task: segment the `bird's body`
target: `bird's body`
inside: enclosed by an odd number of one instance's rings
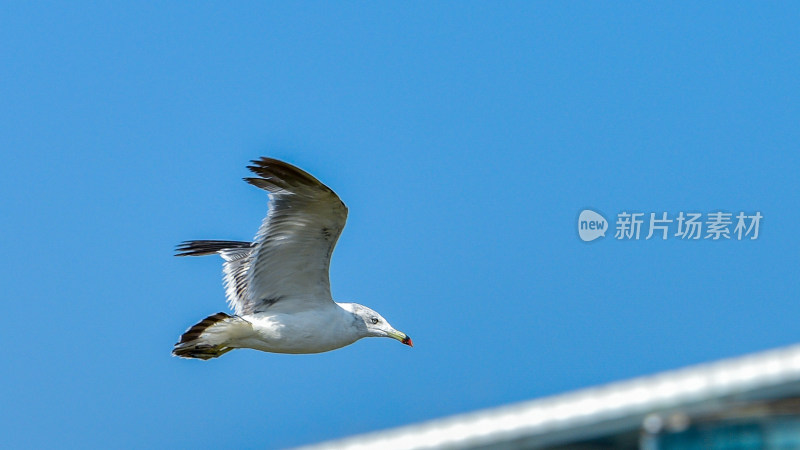
[[[355,303],[335,303],[331,297],[328,274],[330,257],[347,218],[347,209],[335,193],[310,175],[289,164],[269,158],[261,158],[248,167],[259,177],[244,180],[270,193],[270,209],[253,242],[204,240],[183,242],[178,248],[178,256],[196,256],[219,254],[225,261],[223,267],[227,299],[236,315],[218,313],[208,317],[184,332],[172,353],[180,357],[207,359],[219,356],[235,348],[247,348],[276,353],[319,353],[343,347],[367,336],[390,337],[412,346],[411,338],[395,329],[375,311]]]
[[[346,346],[363,337],[362,330],[352,326],[355,321],[355,317],[337,304],[333,304],[322,309],[315,309],[297,312],[292,314],[263,312],[245,317],[251,326],[247,334],[238,339],[235,346],[251,348],[267,352],[304,354],[325,352]]]

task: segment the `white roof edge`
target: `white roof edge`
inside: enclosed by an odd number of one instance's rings
[[[308,450],[344,449],[350,450],[467,448],[524,439],[529,445],[554,445],[564,441],[563,431],[574,439],[580,432],[595,436],[599,430],[624,429],[640,425],[646,414],[680,408],[684,412],[711,412],[709,408],[722,409],[722,405],[702,405],[703,400],[731,398],[741,394],[768,391],[800,380],[800,344],[787,347],[632,379],[558,395],[429,421],[322,443],[302,448]]]

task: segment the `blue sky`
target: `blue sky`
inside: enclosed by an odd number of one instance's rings
[[[800,248],[798,190],[800,126],[800,7],[789,2],[644,5],[588,2],[291,3],[5,3],[0,10],[0,142],[5,156],[0,171],[5,304],[3,369],[0,373],[0,447],[273,448],[304,444],[508,403],[798,342]],[[249,160],[264,155],[298,164],[337,191],[351,211],[334,256],[330,275],[335,299],[368,304],[414,338],[413,350],[388,339],[368,339],[338,351],[316,355],[276,355],[242,349],[207,362],[171,358],[171,346],[185,329],[207,315],[226,310],[218,258],[173,258],[173,246],[185,239],[250,239],[266,211],[266,195],[242,181]],[[763,216],[758,240],[614,240],[612,235],[587,244],[577,237],[577,215],[586,207],[602,212],[613,225],[618,212],[760,212]]]

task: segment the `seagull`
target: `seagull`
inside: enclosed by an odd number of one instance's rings
[[[247,168],[256,175],[243,180],[268,192],[270,206],[253,242],[210,240],[186,241],[177,246],[176,256],[198,256],[218,254],[223,258],[223,277],[227,301],[234,315],[221,312],[208,316],[187,330],[175,345],[172,354],[182,358],[212,359],[238,348],[249,348],[267,352],[297,354],[321,353],[347,346],[364,337],[389,337],[413,348],[412,338],[392,327],[377,311],[356,303],[339,303],[332,300],[329,278],[330,258],[346,221],[348,209],[334,192],[311,175],[293,165],[263,156]]]

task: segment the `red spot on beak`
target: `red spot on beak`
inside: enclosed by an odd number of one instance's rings
[[[413,347],[413,343],[410,337],[408,336],[406,336],[402,341],[402,343],[411,347]]]

